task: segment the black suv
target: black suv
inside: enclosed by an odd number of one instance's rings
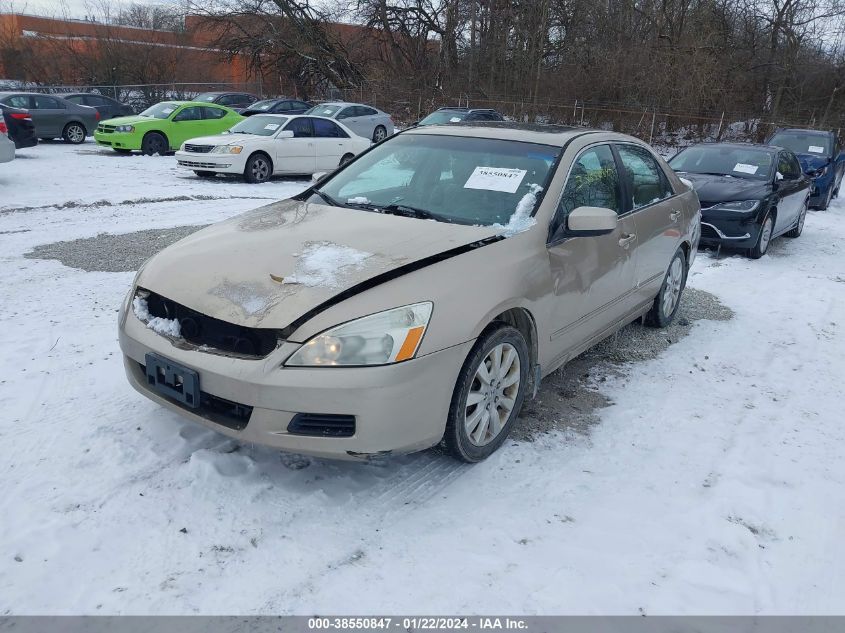
[[[239,92],[205,92],[192,99],[192,101],[212,103],[229,107],[237,111],[239,111],[247,108],[257,101],[258,97],[252,94]]]
[[[464,122],[479,121],[505,121],[504,117],[494,109],[473,109],[462,107],[442,107],[416,123],[419,125],[431,125]]]

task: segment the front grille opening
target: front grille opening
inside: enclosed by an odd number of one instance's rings
[[[326,437],[352,437],[355,432],[355,416],[349,415],[321,414],[298,413],[292,419],[287,427],[288,433],[295,435]]]
[[[153,316],[168,319],[175,319],[179,321],[182,337],[191,344],[201,347],[205,346],[214,350],[248,358],[263,358],[276,349],[280,341],[279,332],[273,329],[244,327],[205,315],[152,292],[138,289],[148,294],[146,299],[149,313]]]
[[[195,153],[210,153],[214,146],[210,145],[186,144],[185,147],[185,151]]]
[[[191,407],[158,391],[153,391],[158,395],[162,396],[187,411],[207,419],[213,422],[234,430],[243,430],[247,425],[253,410],[252,406],[245,405],[216,396],[200,390],[200,405],[196,408]],[[146,365],[139,363],[142,374],[146,376]]]
[[[718,239],[719,237],[718,233],[711,227],[706,225],[702,225],[701,230],[701,237],[707,239]]]

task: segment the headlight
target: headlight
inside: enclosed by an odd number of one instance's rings
[[[744,200],[746,201],[741,201],[718,203],[713,206],[712,209],[734,211],[738,211],[747,212],[755,210],[759,206],[760,202],[759,200]]]
[[[186,144],[184,141],[180,146],[180,151],[185,151]]]
[[[223,145],[221,146],[216,146],[212,151],[212,153],[233,154],[240,154],[243,149],[243,146],[233,145]]]
[[[309,340],[284,363],[288,366],[352,366],[389,364],[409,360],[415,356],[428,324],[433,308],[432,302],[423,302],[389,310],[355,320],[330,329]]]
[[[129,133],[134,132],[135,129],[134,126],[128,125],[120,125],[115,128],[116,133],[117,132],[124,132]]]

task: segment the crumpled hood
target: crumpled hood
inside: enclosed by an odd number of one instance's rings
[[[204,314],[246,327],[284,328],[310,310],[346,289],[392,269],[497,234],[494,227],[465,226],[287,200],[257,209],[199,231],[165,249],[147,262],[138,278],[138,285]]]
[[[760,199],[768,193],[770,186],[766,181],[754,180],[736,177],[689,173],[678,174],[693,183],[693,187],[697,193],[702,205],[706,207],[709,203],[735,201],[750,199]]]
[[[830,162],[830,159],[826,156],[815,154],[795,154],[801,165],[802,170],[806,173],[814,171],[824,166]]]

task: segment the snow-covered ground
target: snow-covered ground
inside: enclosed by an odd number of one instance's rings
[[[54,261],[23,258],[33,246],[59,240],[215,221],[302,189],[306,181],[285,180],[256,186],[233,181],[208,182],[176,172],[172,158],[121,157],[98,151],[90,142],[78,148],[50,144],[19,152],[18,160],[0,167],[0,469],[0,613],[176,614],[313,613],[845,614],[845,425],[842,414],[845,347],[845,202],[809,216],[800,240],[779,239],[761,261],[701,255],[691,274],[689,285],[715,294],[737,314],[729,322],[697,321],[690,335],[653,360],[634,365],[625,376],[602,383],[602,392],[614,401],[588,435],[553,433],[533,442],[511,442],[485,463],[465,467],[434,451],[373,465],[308,460],[237,443],[189,423],[134,393],[125,381],[116,338],[116,313],[133,273],[82,272]]]

